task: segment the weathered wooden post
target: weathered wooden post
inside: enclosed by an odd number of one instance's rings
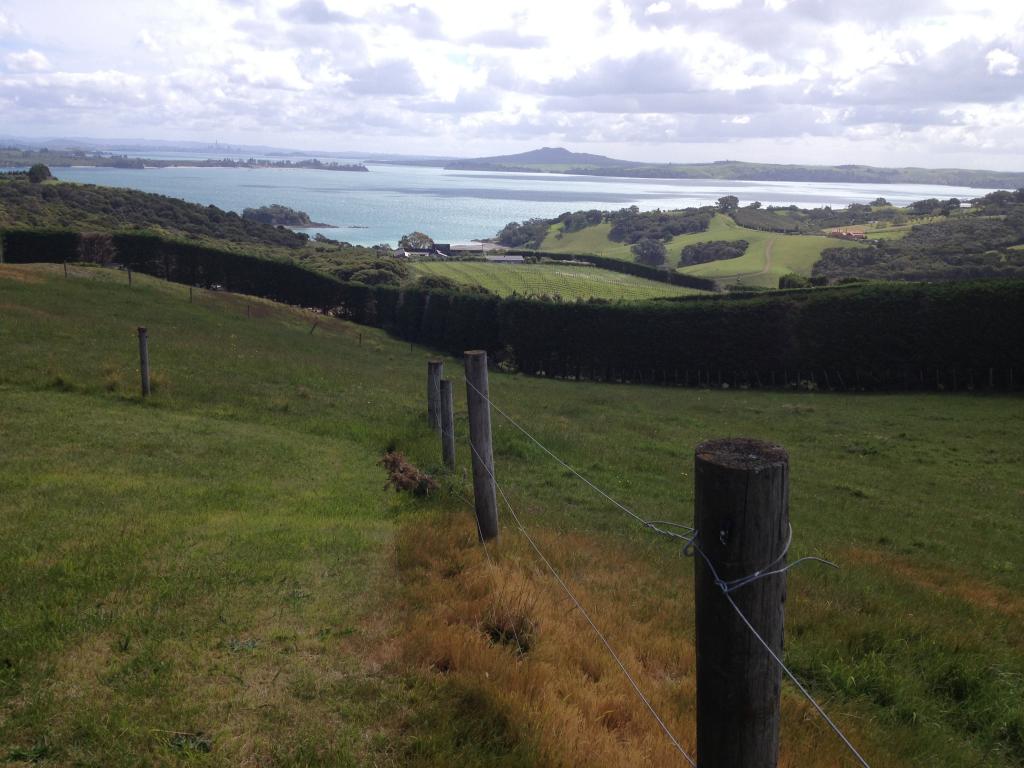
[[[427,362],[427,413],[429,426],[436,431],[441,430],[441,401],[440,384],[443,374],[443,360],[433,359]]]
[[[491,430],[487,359],[486,351],[475,350],[464,352],[470,441],[472,448],[472,459],[475,507],[479,537],[484,541],[495,538],[498,534],[498,523]]]
[[[440,414],[442,457],[446,467],[452,471],[455,467],[455,445],[454,422],[453,393],[452,381],[443,378],[440,382]]]
[[[128,277],[128,283],[129,287],[132,287],[132,271],[129,267],[127,271]]]
[[[63,265],[64,276],[67,280],[68,276],[68,271],[67,262],[65,261],[64,260]]]
[[[729,597],[775,653],[782,657],[784,608],[786,593],[785,574],[766,576],[725,594],[715,578],[711,566],[723,583],[782,566],[789,537],[788,506],[788,454],[781,446],[750,439],[732,438],[704,442],[695,449],[695,523],[699,552],[695,558],[697,702],[697,750],[700,768],[777,768],[779,749],[781,670],[729,603]]]
[[[143,327],[138,327],[139,350],[140,362],[141,388],[142,396],[147,396],[151,393],[150,380],[147,328]]]

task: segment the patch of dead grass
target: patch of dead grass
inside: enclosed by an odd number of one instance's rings
[[[940,570],[914,564],[899,555],[857,547],[852,547],[844,551],[843,560],[847,562],[858,563],[885,570],[918,587],[932,593],[954,598],[981,609],[1024,620],[1024,600],[1010,590],[982,582],[950,568]]]
[[[421,674],[446,676],[487,696],[519,730],[535,739],[539,764],[587,766],[683,765],[680,757],[587,624],[510,527],[503,532],[501,542],[489,544],[489,560],[476,542],[469,512],[459,510],[458,516],[434,525],[419,523],[400,532],[396,545],[396,563],[402,591],[406,629],[397,638],[398,662]],[[664,575],[615,542],[581,535],[534,530],[541,547],[563,575],[677,739],[692,754],[695,750],[695,653],[693,643],[691,581],[684,581],[680,590],[664,590]],[[779,765],[788,768],[838,765],[843,751],[820,726],[810,705],[788,691],[783,697],[783,750]],[[529,646],[525,654],[506,639],[496,643],[487,627],[517,623],[529,632]],[[453,559],[461,564],[453,573]]]

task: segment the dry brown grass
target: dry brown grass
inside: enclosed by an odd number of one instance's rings
[[[20,265],[1,264],[0,267],[0,279],[4,279],[23,283],[36,284],[43,282],[44,277],[39,270]]]
[[[489,545],[490,562],[477,542],[467,516],[408,528],[397,538],[396,557],[408,627],[397,640],[400,662],[423,674],[448,676],[484,695],[505,713],[518,732],[535,744],[542,765],[571,766],[683,765],[681,759],[587,624],[509,526],[500,543]],[[538,532],[541,548],[561,571],[673,733],[691,754],[695,746],[695,667],[690,579],[680,584],[680,591],[664,592],[664,578],[632,552],[611,542],[581,535]],[[789,692],[783,698],[783,753],[779,765],[788,768],[845,765],[842,751],[806,702]],[[529,636],[522,648],[505,634],[494,632],[494,626],[513,627]]]
[[[1010,590],[986,583],[947,566],[941,570],[913,564],[898,555],[853,546],[845,551],[843,557],[844,562],[863,564],[884,570],[924,590],[947,597],[951,597],[978,608],[1024,620],[1024,600]]]

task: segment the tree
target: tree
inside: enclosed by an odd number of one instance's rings
[[[38,163],[31,166],[28,172],[28,176],[31,183],[40,183],[53,177],[50,170],[45,164]]]
[[[877,197],[870,205],[873,207],[886,207],[890,205],[887,200],[883,197]]]
[[[434,246],[434,241],[427,235],[418,231],[404,235],[399,242],[399,248],[414,250],[421,249],[432,249]]]
[[[666,255],[666,247],[661,241],[649,239],[643,239],[633,245],[631,249],[635,256],[635,262],[649,266],[660,266],[665,263]]]
[[[727,195],[718,199],[718,205],[720,210],[724,213],[728,213],[737,209],[739,205],[739,201],[737,197],[732,195]]]

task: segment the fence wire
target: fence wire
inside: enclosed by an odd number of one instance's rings
[[[552,459],[601,496],[649,530],[660,535],[685,542],[683,552],[688,556],[699,555],[711,572],[715,583],[722,591],[725,598],[754,637],[829,726],[863,768],[870,768],[869,764],[839,727],[752,625],[733,600],[731,592],[764,578],[783,574],[801,563],[815,561],[837,569],[835,564],[818,557],[804,557],[780,568],[774,568],[784,561],[792,541],[793,531],[790,525],[787,543],[782,553],[771,563],[746,576],[727,581],[721,579],[708,557],[699,546],[698,532],[694,527],[680,523],[648,520],[629,509],[564,461],[503,410],[468,380],[464,379],[467,385],[480,395],[491,407]],[[695,764],[670,733],[644,696],[601,633],[585,613],[586,618],[613,656],[637,693],[652,712],[672,741],[694,768]],[[488,470],[519,528],[574,603],[583,611],[553,568],[526,532],[493,475]],[[688,531],[689,536],[665,529],[675,527]],[[470,445],[475,455],[476,450]]]

